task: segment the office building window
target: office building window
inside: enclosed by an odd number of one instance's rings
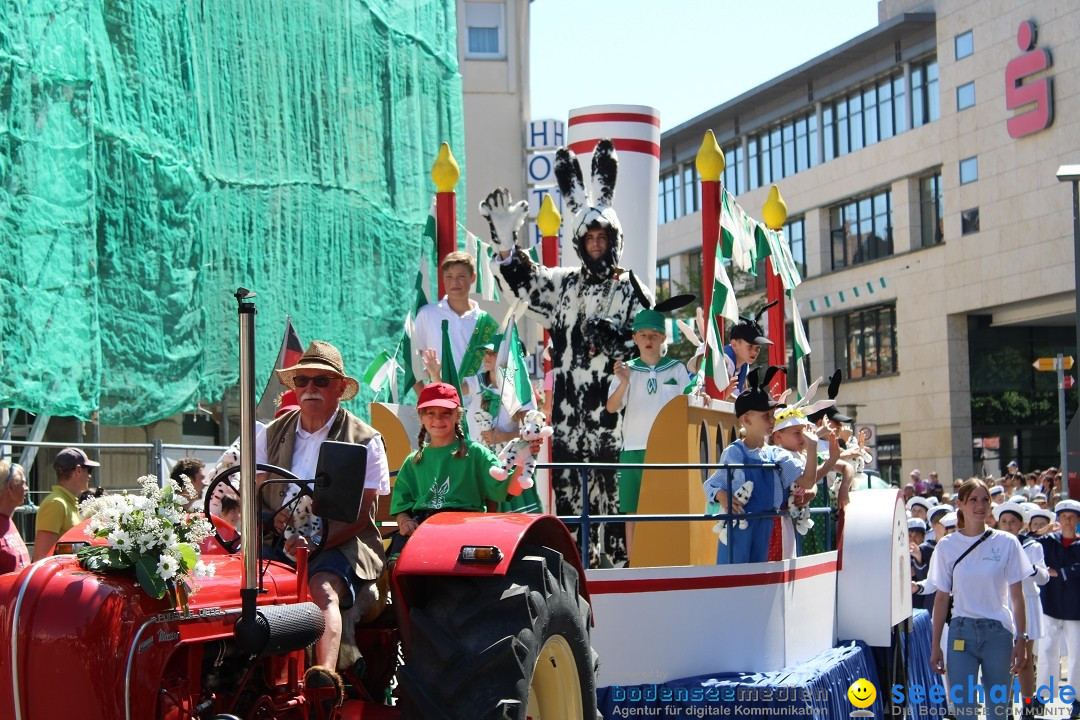
[[[817,139],[817,114],[811,113],[787,121],[749,139],[749,190],[772,183],[818,164]]]
[[[979,207],[961,211],[961,234],[966,235],[979,232]]]
[[[938,91],[938,71],[936,59],[931,59],[913,65],[911,75],[913,112],[912,114],[913,128],[938,120],[940,113]]]
[[[978,161],[977,157],[970,157],[960,161],[959,168],[959,181],[961,185],[977,181],[978,179]]]
[[[701,249],[684,254],[687,269],[686,282],[687,286],[694,288],[700,287],[702,276],[702,269],[703,257]]]
[[[893,254],[891,191],[886,190],[876,194],[855,199],[830,208],[830,226],[832,253],[832,269],[839,269],[888,256]]]
[[[735,196],[746,192],[746,180],[743,168],[743,148],[741,144],[724,150],[726,164],[722,180],[724,187]]]
[[[792,257],[799,271],[801,277],[806,278],[805,245],[805,219],[800,217],[787,222],[783,227],[784,237],[788,243]],[[766,258],[758,261],[757,274],[754,283],[754,290],[764,290],[766,286],[766,279],[768,270]]]
[[[682,216],[683,199],[681,189],[681,175],[677,169],[660,176],[658,188],[658,224],[663,224],[674,220]]]
[[[505,41],[505,4],[501,2],[465,2],[465,18],[467,45],[465,59],[491,59],[502,60],[506,58]]]
[[[896,318],[895,305],[887,305],[859,311],[834,318],[834,331],[836,358],[841,367],[846,369],[845,377],[853,379],[878,376],[898,372],[896,345]]]
[[[955,59],[960,60],[973,54],[973,35],[971,30],[970,30],[956,36],[954,40],[955,55]]]
[[[682,214],[686,215],[691,214],[699,210],[701,206],[700,199],[700,185],[696,166],[692,163],[683,167],[682,185],[683,193]]]
[[[939,173],[920,179],[920,201],[921,235],[922,246],[927,247],[943,242],[943,211],[941,174]]]
[[[656,270],[656,299],[667,298],[671,297],[671,267],[669,259],[658,262]]]
[[[831,160],[862,148],[890,138],[906,129],[903,75],[897,74],[879,80],[824,105],[823,110],[823,133],[825,161]],[[816,148],[816,127],[814,144]]]
[[[971,82],[958,86],[956,90],[957,106],[958,111],[966,109],[974,106],[976,101],[975,90],[975,82]]]

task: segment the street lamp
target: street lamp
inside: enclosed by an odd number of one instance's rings
[[[1080,349],[1080,164],[1060,165],[1056,174],[1059,181],[1072,183],[1073,213],[1074,267],[1074,277],[1076,300],[1075,320],[1076,328],[1076,342]],[[1063,498],[1069,497],[1069,479],[1063,468],[1062,488],[1061,493]],[[1062,446],[1061,451],[1062,457],[1067,457],[1067,448]]]

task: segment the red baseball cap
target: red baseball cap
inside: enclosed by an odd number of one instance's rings
[[[461,404],[459,395],[454,386],[447,383],[433,383],[424,387],[420,393],[417,405],[418,410],[428,407],[440,407],[452,409],[460,407]]]

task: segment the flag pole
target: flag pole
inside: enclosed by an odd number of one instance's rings
[[[787,367],[785,308],[785,292],[781,278],[777,271],[776,264],[778,258],[771,255],[768,259],[766,284],[767,302],[776,304],[768,309],[768,333],[773,344],[769,348],[769,364]],[[781,231],[787,217],[787,206],[780,194],[778,187],[774,184],[771,188],[767,199],[764,204],[762,217],[767,227],[774,231]],[[782,393],[787,387],[786,373],[777,373],[773,382],[774,395]]]
[[[701,180],[702,213],[702,295],[707,328],[712,319],[711,305],[714,280],[714,266],[720,230],[722,187],[721,179],[725,168],[725,159],[712,130],[707,130],[696,158],[696,167]],[[718,388],[713,378],[705,376],[705,389],[708,395],[714,398],[720,398],[723,388]],[[718,318],[717,325],[719,332],[717,341],[723,345],[723,320]],[[705,352],[709,352],[707,336]]]
[[[460,177],[460,168],[450,149],[449,144],[445,142],[441,144],[438,156],[431,170],[431,176],[436,186],[436,217],[437,257],[436,267],[438,268],[445,256],[457,249],[456,193],[454,189]],[[438,297],[443,297],[445,291],[441,274],[439,272],[438,287]]]
[[[550,194],[546,194],[537,217],[537,223],[542,235],[542,262],[545,267],[552,268],[558,266],[558,234],[562,219]],[[544,358],[544,374],[551,370],[551,358]],[[545,350],[549,341],[549,332],[545,327],[544,332],[544,344]]]

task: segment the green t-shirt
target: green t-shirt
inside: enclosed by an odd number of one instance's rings
[[[489,468],[501,466],[498,459],[488,448],[473,442],[468,443],[467,454],[463,459],[452,456],[459,446],[456,441],[446,447],[425,447],[420,463],[414,463],[415,452],[408,456],[397,475],[390,510],[391,517],[402,512],[449,509],[482,512],[486,510],[485,501],[501,502],[506,499],[508,482],[496,480],[489,475]]]

